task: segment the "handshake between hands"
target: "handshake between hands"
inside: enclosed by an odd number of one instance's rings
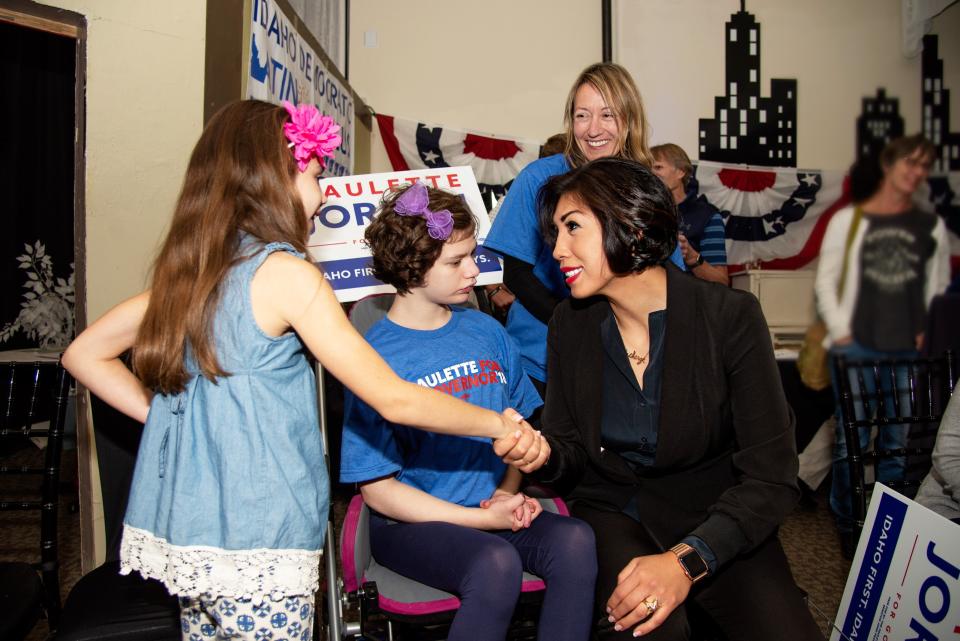
[[[506,463],[525,473],[532,472],[546,463],[550,455],[550,445],[540,432],[535,430],[515,410],[507,408],[501,416],[505,423],[505,433],[494,440],[493,446],[496,454]],[[513,493],[498,488],[489,499],[481,501],[480,508],[489,511],[493,521],[493,529],[510,529],[515,532],[528,527],[544,509],[538,501],[519,492]]]
[[[538,431],[534,430],[520,414],[511,408],[507,408],[502,413],[501,417],[505,423],[504,433],[494,440],[493,447],[495,452],[505,463],[514,467],[524,473],[529,473],[538,469],[548,461],[550,454],[550,447],[545,437]]]

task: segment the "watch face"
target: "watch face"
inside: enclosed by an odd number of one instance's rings
[[[691,550],[679,557],[678,556],[680,562],[689,574],[691,578],[696,578],[707,572],[707,565],[695,550]]]

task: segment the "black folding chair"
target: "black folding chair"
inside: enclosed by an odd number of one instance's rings
[[[159,581],[145,579],[135,572],[128,575],[119,574],[119,553],[123,515],[125,511],[138,448],[143,428],[142,424],[122,414],[90,394],[103,499],[104,518],[107,541],[106,561],[80,578],[67,595],[56,641],[180,641],[179,603]]]
[[[71,377],[57,362],[0,362],[0,493],[0,512],[36,511],[40,514],[38,560],[34,562],[7,561],[0,564],[0,639],[15,641],[27,636],[45,611],[51,633],[57,629],[60,613],[58,542],[57,534],[62,444]],[[30,461],[33,438],[46,438],[42,467]]]
[[[852,514],[857,537],[865,521],[869,493],[875,483],[866,481],[866,472],[871,466],[875,472],[879,461],[899,457],[906,458],[906,470],[903,480],[885,480],[884,484],[909,497],[913,496],[931,466],[931,453],[940,421],[955,384],[953,353],[949,351],[937,358],[920,358],[905,360],[850,360],[839,356],[835,362],[834,377],[838,382],[850,477]],[[906,446],[897,448],[875,448],[871,451],[863,451],[860,442],[861,431],[875,428],[879,431],[901,429],[902,424],[908,428]]]

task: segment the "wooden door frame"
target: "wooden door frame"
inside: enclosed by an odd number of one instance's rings
[[[82,14],[41,4],[27,0],[5,0],[0,10],[0,21],[75,39],[75,55],[74,110],[75,115],[73,220],[75,279],[75,326],[78,334],[87,325],[86,290],[86,213],[85,205],[86,151],[85,127],[86,115],[85,92],[86,85],[87,35],[86,19]],[[77,433],[78,477],[80,504],[82,573],[91,570],[96,548],[94,523],[97,517],[91,509],[93,492],[99,489],[93,434],[89,417],[88,397],[78,385],[76,411]]]

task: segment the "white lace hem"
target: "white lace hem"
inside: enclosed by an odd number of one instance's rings
[[[252,599],[259,604],[267,594],[276,599],[286,596],[312,595],[318,590],[320,550],[279,549],[229,550],[206,546],[177,546],[144,530],[124,525],[121,547],[121,575],[135,570],[145,577],[156,579],[165,585],[172,595],[192,597],[210,595]]]

